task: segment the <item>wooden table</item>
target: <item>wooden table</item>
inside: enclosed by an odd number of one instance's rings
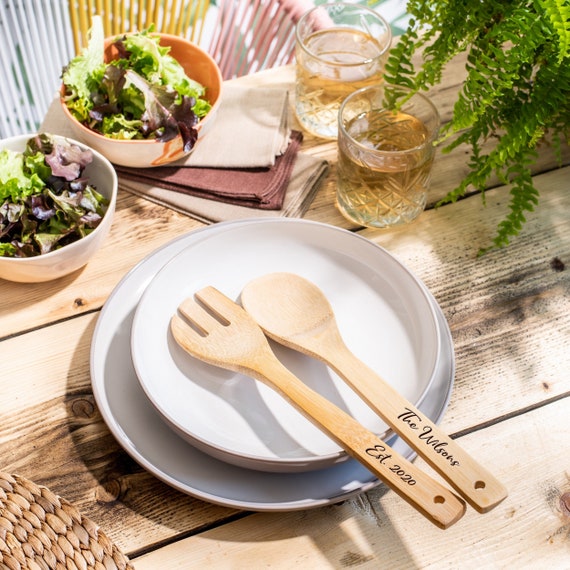
[[[184,568],[390,568],[570,568],[570,560],[570,270],[570,152],[565,148],[561,169],[548,148],[541,149],[534,180],[541,193],[540,205],[511,246],[477,258],[478,249],[488,245],[509,201],[509,188],[498,186],[487,191],[485,208],[478,193],[435,210],[432,206],[464,176],[467,155],[461,149],[436,159],[428,208],[414,224],[385,232],[353,228],[334,208],[336,144],[306,137],[304,151],[331,160],[331,173],[305,217],[353,230],[389,250],[427,284],[442,308],[452,331],[456,360],[455,386],[442,425],[473,455],[488,466],[509,489],[509,498],[484,516],[470,509],[459,523],[443,532],[382,486],[337,505],[284,513],[251,513],[209,504],[173,489],[144,470],[123,451],[102,420],[91,390],[89,366],[90,341],[101,307],[121,278],[149,253],[174,238],[203,225],[196,221],[121,190],[114,225],[104,247],[82,272],[40,285],[0,282],[0,470],[21,475],[45,486],[74,503],[84,514],[99,524],[140,570]],[[431,94],[445,121],[448,117],[462,73],[459,61]],[[240,79],[244,83],[292,85],[293,69],[288,67]]]

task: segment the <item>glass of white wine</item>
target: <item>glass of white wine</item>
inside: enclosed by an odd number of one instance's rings
[[[392,38],[390,26],[377,11],[357,4],[333,2],[318,5],[303,15],[296,26],[296,80],[295,109],[298,120],[304,129],[316,136],[335,140],[338,131],[337,126],[338,111],[342,102],[347,95],[365,86],[378,84],[382,81],[384,68]]]
[[[379,85],[358,90],[347,97],[340,107],[338,118],[339,127],[338,142],[337,187],[336,199],[338,208],[346,218],[362,226],[378,228],[385,228],[407,223],[417,218],[425,208],[440,121],[439,113],[429,98],[419,93],[412,94],[408,89],[399,86]]]

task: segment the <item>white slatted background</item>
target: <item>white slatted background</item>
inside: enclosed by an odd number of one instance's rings
[[[2,138],[36,130],[59,87],[62,68],[69,60],[73,53],[71,30],[67,9],[67,0],[0,0],[0,71],[2,79],[0,83],[0,94],[2,105],[0,112],[0,134]]]

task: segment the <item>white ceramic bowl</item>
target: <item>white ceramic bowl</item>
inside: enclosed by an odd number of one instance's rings
[[[421,283],[390,254],[365,238],[335,227],[305,220],[280,218],[246,220],[208,228],[201,233],[201,238],[172,258],[150,282],[138,305],[131,331],[131,356],[139,380],[147,396],[163,419],[178,434],[200,450],[221,460],[244,468],[272,472],[300,472],[326,468],[349,459],[347,453],[299,413],[271,388],[244,375],[204,363],[186,353],[175,341],[170,330],[170,321],[180,303],[203,287],[211,284],[232,299],[238,299],[243,288],[252,279],[268,273],[283,271],[297,274],[315,283],[325,294],[333,307],[341,333],[351,350],[411,402],[419,407],[433,380],[441,349],[441,338],[433,305]],[[394,435],[384,422],[330,369],[320,362],[290,349],[271,343],[279,359],[304,382],[353,416],[364,426],[387,439]]]
[[[165,165],[190,153],[183,150],[183,140],[180,135],[169,141],[165,142],[154,140],[121,140],[109,138],[88,128],[73,117],[62,98],[61,104],[65,118],[77,139],[82,141],[105,156],[113,163],[121,166],[142,168]],[[195,44],[183,38],[167,34],[158,34],[160,38],[160,44],[171,48],[170,55],[180,63],[188,76],[206,87],[206,97],[212,106],[207,115],[202,118],[196,127],[198,134],[198,142],[205,135],[213,123],[221,101],[222,77],[219,67],[210,55]],[[115,56],[111,43],[116,36],[105,39],[106,49],[106,60],[111,61]]]
[[[85,174],[97,191],[109,200],[108,208],[97,228],[87,236],[51,252],[38,256],[26,258],[0,257],[0,278],[12,281],[29,283],[50,281],[71,273],[84,266],[99,248],[108,234],[111,227],[115,209],[118,186],[116,173],[110,162],[98,152],[91,149],[94,161],[85,168]],[[27,142],[35,134],[25,134],[0,141],[0,150],[7,149],[19,152],[24,152]],[[84,149],[90,148],[83,143],[67,138],[54,135],[50,135],[56,140],[63,139]]]

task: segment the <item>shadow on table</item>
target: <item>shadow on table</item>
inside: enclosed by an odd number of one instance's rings
[[[270,513],[257,513],[246,518],[202,533],[197,541],[190,537],[184,547],[192,552],[191,561],[196,562],[208,560],[216,568],[216,558],[235,561],[234,567],[283,568],[288,564],[296,565],[301,568],[330,568],[339,569],[352,568],[382,570],[397,568],[413,569],[418,567],[410,555],[395,526],[383,510],[379,501],[386,492],[386,488],[378,487],[375,491],[341,503],[312,510],[276,514]],[[425,521],[426,526],[431,527],[431,523]],[[150,556],[146,563],[152,561]]]

